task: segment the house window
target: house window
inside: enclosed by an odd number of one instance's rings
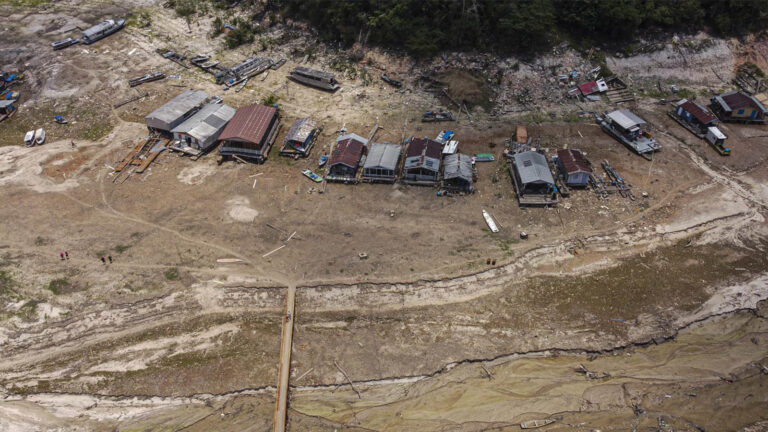
[[[744,109],[739,109],[741,110],[738,110],[737,114],[739,115],[743,115],[744,113]]]

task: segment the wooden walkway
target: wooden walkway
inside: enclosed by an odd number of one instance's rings
[[[281,343],[280,358],[274,415],[273,432],[284,432],[286,425],[287,397],[288,397],[292,343],[296,288],[294,284],[288,287],[283,318],[282,339]]]

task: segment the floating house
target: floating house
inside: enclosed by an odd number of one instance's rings
[[[399,164],[401,153],[401,146],[395,144],[385,143],[373,143],[371,146],[363,166],[363,170],[362,179],[371,182],[381,182],[394,183],[397,177],[397,169]]]
[[[518,200],[521,205],[552,205],[558,203],[557,190],[554,180],[545,156],[535,151],[526,151],[512,155],[512,162],[509,167],[510,173],[517,196]]]
[[[304,67],[296,67],[290,74],[290,78],[300,83],[325,90],[330,91],[335,91],[340,87],[333,74],[317,70]]]
[[[442,185],[444,189],[450,190],[456,192],[472,193],[474,190],[473,184],[474,180],[474,173],[472,161],[472,157],[459,153],[453,153],[445,156],[443,160],[443,180]]]
[[[675,113],[679,119],[684,121],[701,133],[705,133],[708,127],[713,126],[717,123],[717,118],[704,107],[694,102],[682,98],[677,104],[675,108]]]
[[[205,92],[190,90],[186,90],[165,104],[148,115],[145,119],[149,131],[168,137],[172,135],[172,130],[194,114],[208,101],[209,97]]]
[[[114,33],[123,28],[126,21],[124,18],[116,21],[111,19],[99,23],[83,31],[80,41],[85,44],[90,44],[95,42]]]
[[[307,157],[310,153],[313,146],[319,134],[322,129],[317,127],[317,124],[309,118],[302,118],[295,121],[289,130],[284,140],[284,145],[280,153],[282,156],[294,156]]]
[[[437,184],[439,176],[443,145],[433,140],[426,138],[416,138],[411,140],[405,158],[403,179],[404,183],[415,185],[424,185],[433,186]]]
[[[233,117],[236,111],[234,108],[220,103],[211,103],[204,106],[192,116],[171,131],[175,141],[171,147],[189,154],[199,155],[211,149],[216,143],[218,138],[227,124]]]
[[[325,176],[327,181],[345,182],[356,181],[356,174],[368,140],[355,134],[346,134],[338,137],[328,163],[328,174]]]
[[[754,97],[742,91],[735,91],[730,93],[722,94],[711,99],[711,107],[714,113],[724,122],[760,123],[762,124],[766,122],[766,115],[768,111],[764,105]]]
[[[557,151],[556,165],[563,177],[565,184],[572,187],[588,187],[590,177],[592,174],[592,169],[581,151],[576,149],[565,149]]]
[[[636,153],[645,157],[649,154],[661,149],[660,145],[651,136],[647,130],[647,123],[630,111],[625,109],[621,109],[606,114],[598,119],[602,129],[607,133],[625,145]]]
[[[608,89],[607,83],[602,79],[592,81],[582,84],[578,86],[578,90],[584,97],[591,95],[595,93],[599,93],[607,91]]]
[[[276,137],[280,122],[277,108],[260,105],[250,105],[238,109],[219,137],[219,154],[225,157],[236,157],[248,160],[253,160],[259,163],[265,162]]]

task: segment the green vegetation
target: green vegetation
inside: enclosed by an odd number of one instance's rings
[[[46,0],[0,0],[0,5],[7,4],[16,7],[35,7],[43,5],[49,2]]]
[[[278,103],[279,97],[273,93],[270,93],[270,94],[261,99],[261,104],[267,106],[272,106]]]
[[[114,251],[120,254],[121,254],[131,247],[132,246],[128,245],[118,244],[118,245],[114,247]]]
[[[16,284],[9,271],[3,269],[0,273],[0,297],[9,296],[14,296],[15,294],[14,288]]]
[[[178,269],[174,267],[169,269],[165,271],[164,275],[167,280],[171,281],[178,280],[180,277]]]
[[[755,64],[751,62],[746,62],[738,67],[738,71],[741,73],[751,74],[757,77],[762,78],[766,77],[765,73]]]
[[[45,287],[54,294],[57,295],[64,293],[64,291],[71,287],[71,284],[68,279],[64,278],[59,278],[50,281]]]
[[[236,16],[230,25],[234,27],[225,38],[225,43],[228,48],[232,49],[244,44],[250,44],[254,42],[255,36],[255,30],[251,21]]]
[[[47,244],[47,239],[41,236],[37,236],[34,241],[34,245],[37,246],[43,246]]]
[[[405,50],[414,56],[428,57],[445,50],[491,50],[501,53],[531,54],[546,49],[562,38],[578,39],[581,46],[594,44],[609,45],[628,43],[641,33],[645,35],[660,31],[676,32],[701,30],[706,27],[721,35],[735,35],[762,30],[768,26],[768,0],[506,0],[479,0],[471,2],[432,0],[371,0],[349,1],[314,0],[286,0],[268,3],[274,8],[283,7],[283,15],[307,20],[317,29],[323,39],[339,41],[348,46],[358,42]]]
[[[147,10],[141,10],[128,18],[125,25],[128,27],[132,27],[145,28],[150,26],[152,22],[152,18],[151,13]]]

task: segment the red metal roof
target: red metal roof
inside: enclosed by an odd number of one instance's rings
[[[700,122],[705,125],[716,121],[716,117],[706,109],[702,107],[697,104],[690,101],[686,101],[680,105],[682,109],[689,113]]]
[[[557,155],[563,166],[568,173],[572,173],[581,171],[584,172],[592,173],[592,170],[581,152],[577,150],[569,149],[564,149],[562,150],[558,150]]]
[[[350,167],[357,167],[363,153],[364,145],[363,143],[353,138],[348,138],[336,143],[330,159],[329,164],[331,166],[341,163]]]
[[[426,156],[432,158],[440,160],[442,156],[443,145],[433,140],[425,138],[414,138],[409,145],[406,157],[420,156],[426,147]]]
[[[585,96],[589,95],[598,91],[598,86],[596,82],[597,81],[592,81],[579,85],[578,87],[582,94]]]
[[[234,139],[256,143],[260,143],[264,136],[267,132],[270,124],[277,114],[277,110],[273,107],[269,107],[260,105],[250,105],[238,109],[219,137],[218,140],[232,140]]]

